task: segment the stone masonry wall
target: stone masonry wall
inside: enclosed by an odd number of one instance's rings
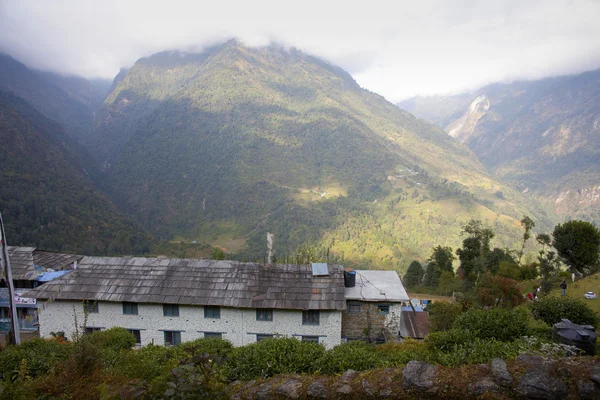
[[[399,330],[401,314],[401,305],[397,303],[369,302],[361,301],[347,301],[347,308],[342,313],[342,337],[348,339],[361,339],[380,340],[389,339],[391,335],[397,336]],[[389,314],[378,312],[378,304],[389,304]],[[360,312],[349,312],[349,304],[360,304]]]

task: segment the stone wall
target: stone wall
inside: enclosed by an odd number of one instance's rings
[[[222,338],[231,341],[236,347],[256,342],[257,334],[273,334],[300,338],[304,336],[318,336],[320,342],[328,349],[340,343],[341,319],[341,311],[321,311],[319,325],[302,325],[302,310],[273,310],[273,321],[256,321],[256,309],[241,309],[221,307],[219,319],[205,318],[203,306],[179,306],[179,317],[164,317],[162,304],[138,304],[138,315],[124,315],[121,302],[98,302],[98,313],[89,313],[86,326],[105,329],[115,327],[140,330],[141,345],[151,344],[164,345],[164,331],[181,331],[181,342],[189,341],[204,337],[205,332],[222,333]],[[52,332],[64,331],[67,337],[72,337],[75,327],[75,315],[80,327],[84,324],[84,315],[81,301],[49,301],[44,303],[39,312],[40,332],[41,337],[50,337]]]
[[[506,362],[500,359],[494,359],[491,363],[456,367],[446,367],[436,366],[417,361],[410,361],[404,368],[392,368],[359,372],[349,370],[340,376],[320,376],[296,375],[276,376],[266,380],[245,382],[234,382],[227,387],[227,397],[238,400],[295,399],[473,399],[544,399],[551,400],[574,399],[600,399],[600,357],[576,357],[553,361],[547,361],[538,356],[522,355],[515,360]]]
[[[342,338],[353,340],[357,339],[381,341],[392,337],[397,338],[400,326],[401,310],[401,303],[372,302],[348,300],[346,309],[342,313]],[[378,311],[378,305],[389,304],[389,313],[385,314]],[[352,305],[360,306],[360,311],[356,312],[350,312]]]

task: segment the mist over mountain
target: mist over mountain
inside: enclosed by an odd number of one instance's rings
[[[526,195],[542,201],[563,217],[582,218],[600,222],[600,120],[600,69],[578,75],[549,78],[542,80],[489,85],[472,93],[454,96],[418,97],[402,102],[399,106],[445,129],[449,134],[470,147],[484,164],[499,178],[517,187]]]
[[[413,258],[427,258],[430,248],[437,244],[458,245],[460,226],[470,218],[481,218],[497,229],[499,242],[506,245],[518,238],[518,218],[529,212],[544,224],[553,219],[541,209],[527,206],[519,194],[491,178],[471,151],[434,126],[417,119],[374,93],[362,89],[346,71],[294,49],[277,47],[246,48],[234,40],[200,53],[164,52],[142,59],[118,77],[97,116],[86,143],[105,172],[102,187],[119,206],[154,234],[167,239],[206,242],[246,257],[264,257],[266,232],[275,232],[277,256],[284,257],[306,244],[331,251],[331,256],[351,262],[397,268]]]

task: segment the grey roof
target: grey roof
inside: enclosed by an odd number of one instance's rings
[[[377,301],[378,302],[398,302],[409,301],[410,299],[398,275],[395,271],[368,270],[356,270],[356,283],[354,287],[349,288],[345,288],[345,300]]]
[[[123,257],[119,258],[103,257],[84,257],[76,270],[27,293],[27,297],[60,300],[91,300],[116,302],[161,303],[196,305],[210,305],[243,308],[262,308],[340,310],[345,309],[343,271],[342,266],[329,266],[329,276],[313,276],[311,265],[303,265],[243,263],[235,261],[221,261],[186,259],[145,258]]]
[[[33,260],[33,251],[36,249],[32,247],[14,247],[11,246],[7,247],[13,280],[37,280],[37,274],[34,267]]]
[[[84,256],[71,254],[51,252],[36,249],[35,247],[20,247],[10,246],[7,248],[10,261],[13,280],[32,280],[34,281],[38,279],[38,275],[50,269],[55,270],[60,270],[72,265],[76,260],[81,260]]]

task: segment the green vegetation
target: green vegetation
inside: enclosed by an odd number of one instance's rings
[[[598,326],[600,322],[600,316],[580,299],[575,299],[568,297],[560,297],[548,296],[532,304],[532,311],[535,318],[542,321],[550,326],[561,321],[563,319],[568,319],[575,324]]]
[[[8,243],[12,245],[29,245],[46,249],[78,252],[91,255],[98,254],[136,254],[148,252],[151,240],[149,236],[141,232],[129,221],[124,218],[110,201],[96,190],[86,174],[89,168],[86,151],[66,136],[59,125],[43,116],[20,98],[5,92],[0,92],[0,156],[2,191],[0,206],[5,224]]]
[[[553,240],[552,245],[557,251],[559,255],[572,270],[588,274],[592,272],[597,272],[600,267],[600,230],[590,223],[585,221],[580,221],[574,220],[556,226],[553,232]]]

